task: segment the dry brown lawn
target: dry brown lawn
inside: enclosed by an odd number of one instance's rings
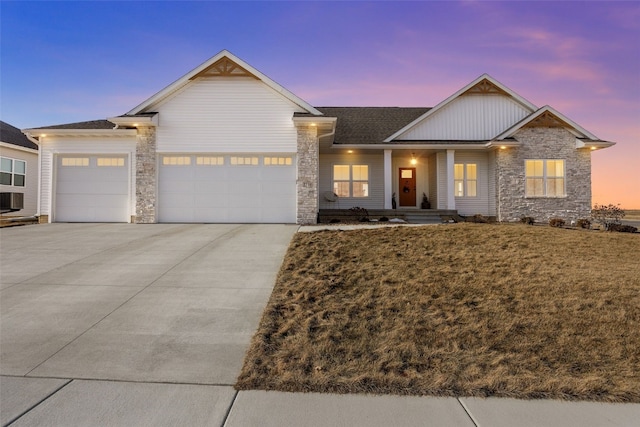
[[[640,235],[517,225],[457,224],[414,228],[404,227],[369,230],[299,233],[294,237],[236,385],[237,389],[452,396],[491,396],[640,402]]]

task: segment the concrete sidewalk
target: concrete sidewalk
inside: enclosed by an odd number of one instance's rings
[[[217,225],[47,224],[0,229],[0,424],[15,426],[337,426],[415,426],[539,426],[543,425],[584,426],[635,426],[640,418],[640,405],[498,399],[445,398],[284,393],[256,391],[236,392],[233,387],[247,348],[272,289],[283,255],[298,226],[276,225]]]

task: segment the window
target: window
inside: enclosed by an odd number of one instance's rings
[[[252,166],[258,165],[258,161],[259,161],[258,157],[247,157],[231,156],[230,161],[231,165],[254,165]]]
[[[97,158],[97,166],[100,167],[123,167],[124,165],[124,158],[118,157],[120,158],[104,158],[101,157]]]
[[[191,157],[187,156],[164,156],[163,159],[163,165],[180,166],[186,165],[190,165],[191,163]]]
[[[333,170],[333,191],[340,197],[368,197],[368,165],[334,165]]]
[[[63,157],[61,160],[61,166],[78,167],[85,167],[89,166],[89,158],[81,157]]]
[[[26,166],[26,162],[21,160],[13,159],[4,157],[0,157],[0,184],[7,185],[11,185],[21,187],[25,187]]]
[[[264,159],[264,165],[267,166],[288,166],[292,165],[292,157],[269,157],[265,156]]]
[[[461,164],[454,164],[454,193],[456,197],[477,197],[477,164],[473,163],[464,164],[460,163]]]
[[[196,164],[199,165],[209,165],[211,166],[224,165],[224,157],[222,156],[197,156],[196,159]]]
[[[525,160],[525,173],[526,177],[525,196],[530,197],[561,197],[565,196],[565,169],[564,160]]]

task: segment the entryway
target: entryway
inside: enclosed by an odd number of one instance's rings
[[[399,168],[399,206],[402,207],[416,207],[416,168]]]

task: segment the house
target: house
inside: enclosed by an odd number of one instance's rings
[[[224,50],[123,115],[108,119],[23,130],[41,148],[40,219],[46,222],[83,221],[152,223],[159,222],[200,222],[315,223],[319,209],[361,207],[369,209],[391,209],[394,198],[399,209],[418,209],[424,192],[434,209],[457,210],[461,215],[484,214],[508,222],[528,215],[540,220],[556,216],[571,220],[589,216],[591,201],[591,152],[614,144],[602,140],[550,106],[538,107],[491,77],[483,74],[432,108],[314,107],[231,53]]]
[[[3,121],[0,121],[0,193],[2,193],[3,205],[2,213],[13,216],[34,216],[37,212],[38,174],[38,146],[28,138],[17,128]],[[22,210],[5,209],[5,203],[11,200],[16,193],[21,195],[18,200],[22,202]]]

